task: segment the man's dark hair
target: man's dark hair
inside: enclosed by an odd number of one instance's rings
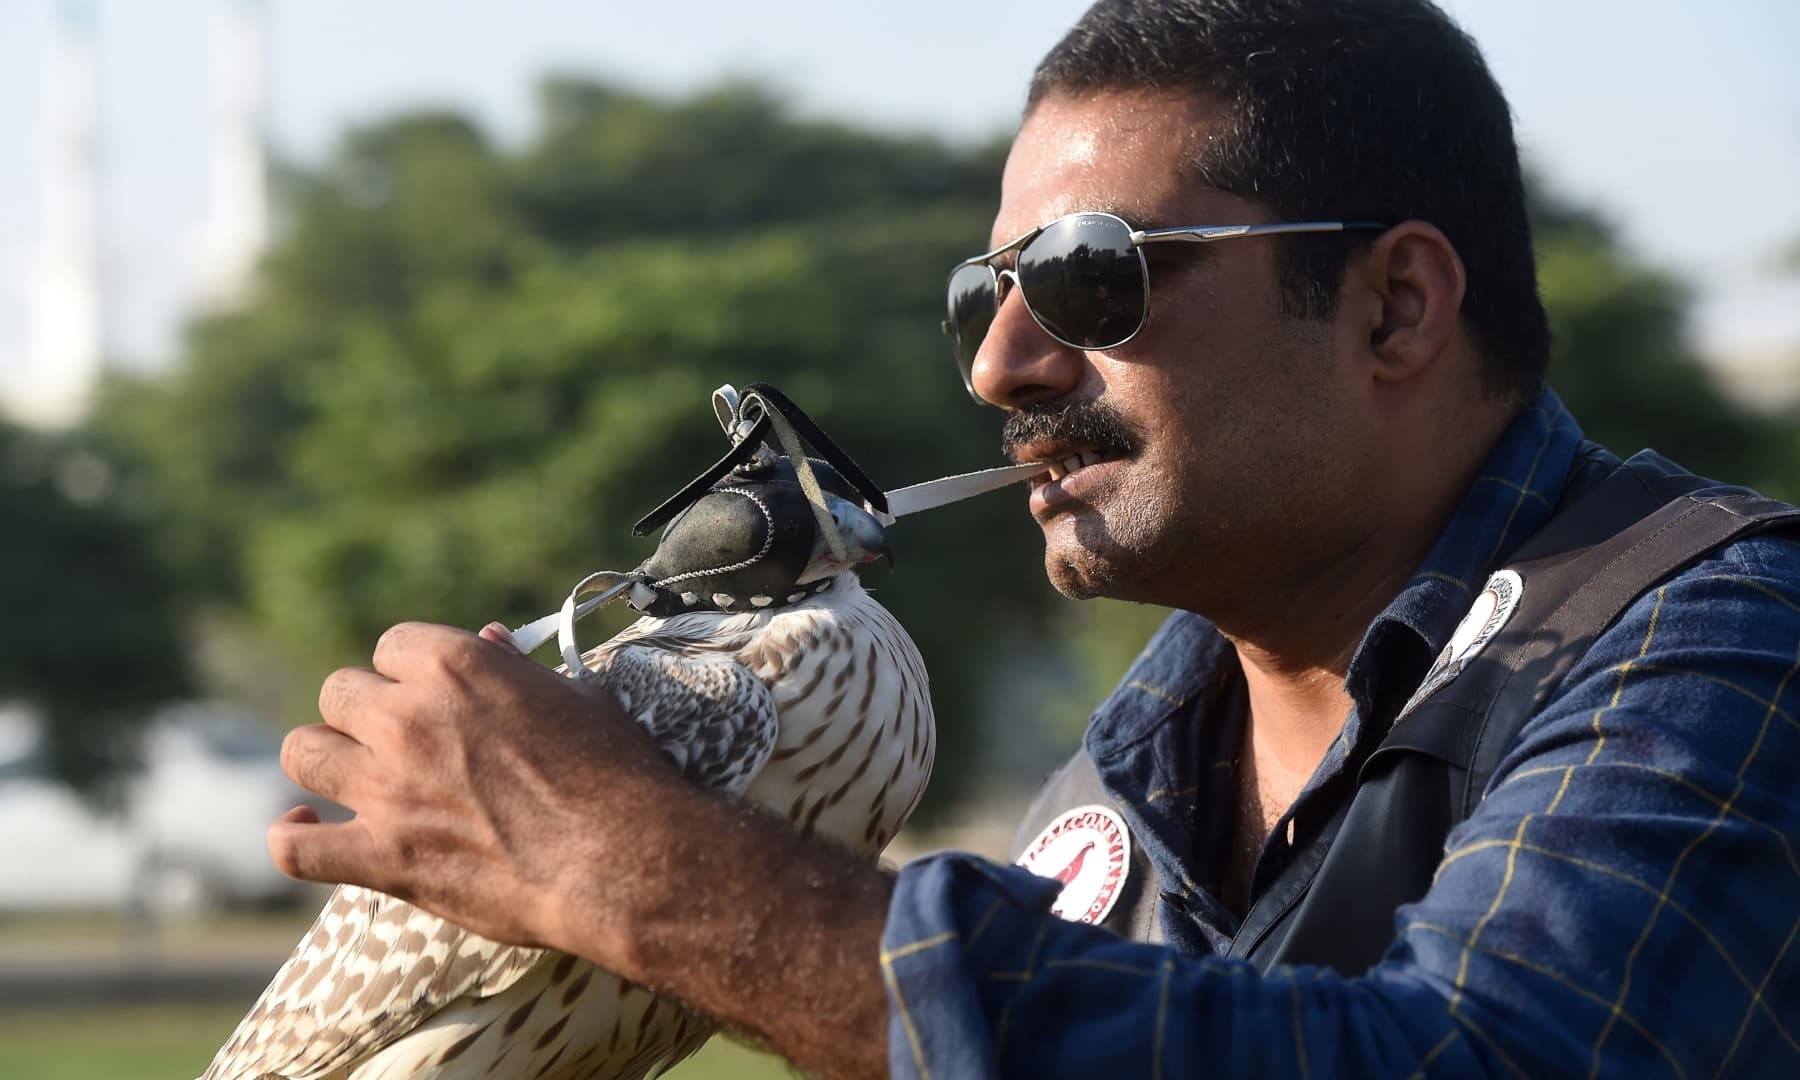
[[[1465,263],[1467,282],[1462,311],[1483,355],[1483,383],[1489,393],[1528,400],[1540,387],[1549,356],[1549,325],[1539,297],[1521,171],[1507,103],[1473,41],[1428,0],[1099,0],[1040,64],[1031,83],[1028,109],[1050,95],[1137,90],[1172,90],[1212,94],[1226,109],[1225,132],[1203,150],[1196,164],[1206,184],[1260,202],[1283,220],[1429,221],[1444,232]],[[1336,310],[1346,260],[1354,245],[1368,242],[1372,234],[1277,237],[1284,311],[1307,318],[1329,318]]]

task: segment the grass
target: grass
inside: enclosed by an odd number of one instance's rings
[[[0,1074],[34,1080],[164,1080],[197,1076],[242,1014],[242,1007],[207,1005],[150,1005],[99,1010],[27,1010],[0,1014]],[[699,1055],[670,1073],[675,1080],[782,1080],[793,1075],[784,1062],[716,1037]]]
[[[243,1010],[204,1006],[155,1006],[101,1010],[22,1011],[0,1016],[0,1059],[7,1075],[45,1080],[80,1080],[196,1077]]]

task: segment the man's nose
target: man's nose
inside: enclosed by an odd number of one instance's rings
[[[1080,351],[1062,344],[1048,335],[1031,316],[1015,283],[1007,289],[970,370],[970,382],[977,395],[989,403],[1004,408],[1021,408],[1036,402],[1058,398],[1070,393],[1079,383],[1085,359]]]

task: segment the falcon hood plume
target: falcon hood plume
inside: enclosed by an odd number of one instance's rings
[[[898,623],[861,588],[852,568],[890,555],[879,515],[888,511],[885,495],[800,410],[770,386],[716,390],[713,408],[733,445],[727,455],[636,525],[639,534],[667,525],[653,554],[632,571],[599,571],[578,584],[559,611],[514,632],[525,652],[556,635],[568,676],[604,686],[695,783],[741,797],[872,861],[899,829],[924,791],[936,745],[927,677],[916,648]],[[382,893],[342,885],[205,1073],[203,1080],[353,1080],[509,1076],[633,1078],[659,1074],[698,1049],[715,1030],[707,1019],[573,956],[494,943]],[[644,617],[585,654],[574,643],[574,623],[583,613],[621,597]],[[822,456],[807,458],[802,440]]]

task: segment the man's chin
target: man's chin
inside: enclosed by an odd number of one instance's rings
[[[1111,596],[1116,581],[1103,561],[1086,552],[1075,558],[1060,555],[1052,549],[1046,552],[1045,569],[1049,584],[1065,597],[1076,600],[1088,600]]]
[[[1159,547],[1127,544],[1100,513],[1089,512],[1059,516],[1044,527],[1046,577],[1057,591],[1072,599],[1108,598],[1138,602],[1166,603],[1165,599],[1154,596]]]

